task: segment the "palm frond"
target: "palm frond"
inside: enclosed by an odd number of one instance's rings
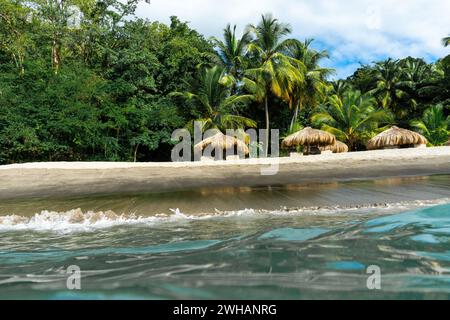
[[[257,123],[255,121],[245,117],[241,116],[227,114],[223,116],[221,120],[221,124],[222,128],[227,129],[238,129],[255,128],[257,127]]]
[[[222,106],[226,108],[226,107],[233,106],[241,104],[246,104],[253,100],[254,100],[254,96],[249,94],[245,95],[234,95],[227,98],[223,101]]]
[[[338,140],[343,141],[347,141],[347,134],[343,131],[342,130],[331,126],[327,124],[323,124],[321,127],[322,130],[330,133],[334,135]]]

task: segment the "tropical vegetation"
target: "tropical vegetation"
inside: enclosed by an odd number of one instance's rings
[[[383,108],[377,108],[377,103],[376,99],[367,94],[363,95],[358,91],[346,91],[343,96],[333,95],[329,98],[328,102],[318,109],[311,119],[315,125],[323,130],[334,134],[338,140],[345,143],[353,150],[360,150],[365,147],[361,143],[371,138],[374,133],[380,130],[381,125],[392,122],[390,112]]]
[[[450,55],[431,63],[420,58],[408,57],[399,60],[389,59],[360,67],[353,75],[346,79],[333,80],[334,70],[324,67],[324,60],[329,58],[329,53],[316,48],[312,39],[295,39],[292,35],[292,28],[269,14],[263,15],[257,24],[247,26],[241,34],[236,26],[226,25],[221,39],[208,39],[174,16],[168,25],[137,18],[134,14],[139,0],[0,0],[0,164],[31,161],[168,161],[174,142],[170,137],[177,128],[191,128],[194,121],[200,122],[203,129],[280,129],[282,136],[304,127],[312,126],[331,132],[353,150],[364,150],[366,141],[388,126],[395,125],[418,131],[427,137],[432,145],[442,145],[448,140],[450,107]],[[446,47],[450,44],[447,36],[441,41]],[[263,154],[271,154],[267,143]],[[267,130],[265,140],[270,138]]]
[[[445,117],[444,112],[444,108],[442,104],[438,104],[431,107],[425,110],[423,115],[421,119],[417,120],[413,120],[411,123],[411,127],[415,128],[420,133],[424,135],[432,145],[439,146],[445,144],[449,140],[450,134],[450,116]]]

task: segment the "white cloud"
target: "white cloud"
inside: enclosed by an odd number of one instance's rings
[[[411,55],[433,60],[450,52],[441,46],[441,39],[450,33],[450,1],[444,0],[286,0],[151,0],[151,4],[140,5],[137,12],[138,16],[167,23],[170,16],[174,15],[185,21],[189,21],[191,26],[207,36],[219,36],[227,23],[237,24],[242,30],[249,23],[256,23],[262,13],[270,12],[282,21],[291,24],[294,30],[293,36],[302,39],[312,37],[319,41],[330,51],[332,59],[331,65],[337,66],[339,76],[347,76],[353,72],[357,62],[368,63],[381,58],[388,57],[399,58]]]

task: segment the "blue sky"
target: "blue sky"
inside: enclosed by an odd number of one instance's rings
[[[441,39],[450,33],[450,0],[277,0],[151,0],[151,4],[141,4],[137,11],[137,16],[167,23],[172,15],[178,16],[181,20],[190,22],[191,27],[196,29],[207,37],[214,36],[220,37],[227,23],[237,24],[239,30],[243,30],[248,23],[257,23],[261,14],[269,12],[283,22],[290,23],[294,30],[292,37],[300,39],[315,38],[315,47],[328,50],[332,58],[324,64],[337,69],[337,78],[347,77],[352,74],[361,63],[365,64],[388,57],[399,58],[408,56],[423,57],[429,62],[450,53],[450,49],[442,47]]]

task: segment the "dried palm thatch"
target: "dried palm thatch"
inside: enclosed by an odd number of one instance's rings
[[[219,132],[213,136],[206,139],[197,144],[194,148],[196,152],[203,151],[206,147],[211,146],[211,148],[221,150],[227,150],[236,148],[238,153],[242,153],[248,156],[249,150],[247,144],[240,140],[235,137],[227,136],[220,132]]]
[[[346,153],[349,151],[349,147],[344,143],[336,140],[335,144],[326,146],[319,147],[320,150],[323,151],[331,151],[334,153]]]
[[[336,141],[335,136],[327,132],[320,130],[315,129],[308,127],[302,130],[295,133],[291,135],[284,139],[282,144],[284,148],[289,148],[299,146],[322,146],[333,145]]]
[[[403,129],[393,126],[392,128],[381,133],[372,139],[368,142],[367,147],[370,150],[382,149],[385,148],[410,146],[421,145],[426,145],[428,142],[426,138],[419,134],[415,132],[409,130]]]

